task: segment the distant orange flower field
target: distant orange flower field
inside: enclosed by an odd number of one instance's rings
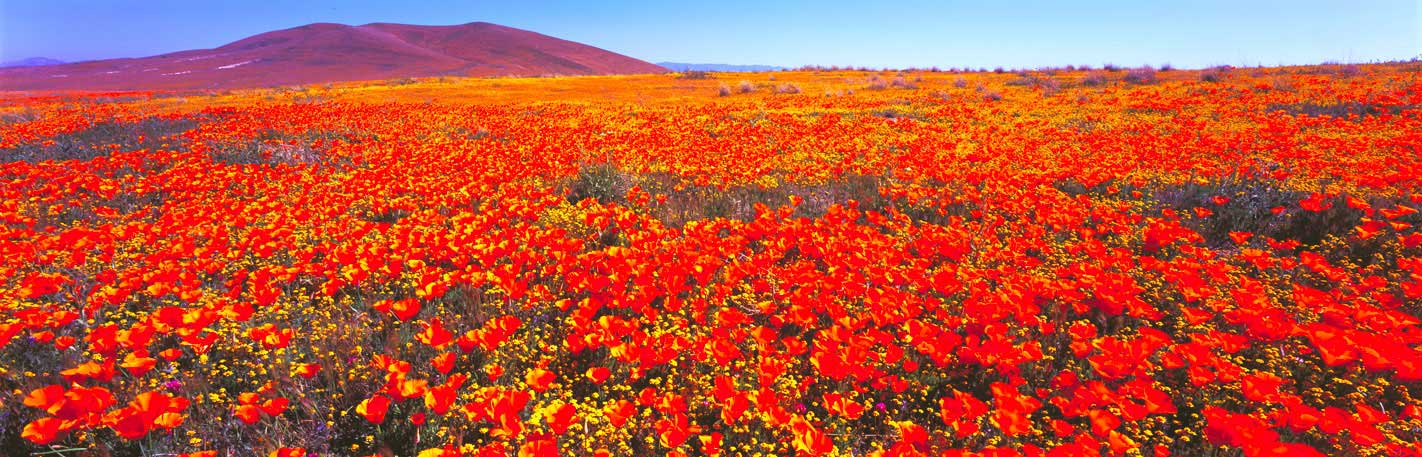
[[[821,70],[564,78],[429,79],[217,92],[6,95],[0,98],[0,446],[6,454],[247,456],[364,455],[729,455],[1053,455],[1422,455],[1422,64],[1416,63],[1190,70],[1058,69],[990,72]]]

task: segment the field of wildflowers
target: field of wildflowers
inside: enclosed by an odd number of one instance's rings
[[[0,447],[7,455],[284,456],[321,455],[992,455],[1422,455],[1422,78],[1422,63],[1396,64],[1188,70],[1055,69],[1028,72],[840,71],[526,79],[429,79],[401,85],[351,84],[215,93],[133,93],[0,98]]]

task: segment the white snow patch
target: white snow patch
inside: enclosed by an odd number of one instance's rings
[[[240,62],[233,64],[216,67],[220,70],[225,69],[229,69],[234,68],[254,62],[252,59],[247,61]]]
[[[121,72],[119,71],[106,71],[108,72],[103,72],[103,74],[116,74]]]
[[[166,76],[179,75],[188,74],[192,72],[190,71],[179,71],[181,72],[163,73],[160,75]]]

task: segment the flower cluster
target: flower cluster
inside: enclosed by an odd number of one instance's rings
[[[884,75],[834,70],[734,76],[751,84],[792,84],[800,90],[718,94],[720,82],[664,76],[428,81],[398,86],[343,85],[309,90],[300,99],[261,91],[201,95],[141,94],[7,99],[0,112],[27,110],[36,115],[0,125],[0,447],[28,452],[215,456],[392,455],[1200,455],[1226,449],[1246,455],[1418,455],[1422,423],[1422,92],[1416,64],[1378,64],[1344,76],[1310,67],[1162,72],[1150,83],[1128,83],[1085,71],[1033,74],[1046,84],[1018,84],[1016,75],[991,73]],[[861,90],[865,80],[906,80],[892,90]]]

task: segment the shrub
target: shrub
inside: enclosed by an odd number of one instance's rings
[[[1156,71],[1150,67],[1143,67],[1129,70],[1123,78],[1123,81],[1132,84],[1152,84],[1158,81]]]
[[[783,94],[797,94],[801,92],[801,90],[798,85],[791,83],[783,83],[776,87],[776,93]]]
[[[962,77],[958,77],[953,81],[953,86],[957,88],[965,88],[968,84],[967,80]]]
[[[312,131],[300,134],[296,134],[270,129],[259,133],[252,140],[209,145],[208,154],[212,161],[230,165],[247,164],[315,164],[323,161],[323,154],[310,146],[316,141],[325,142],[341,138],[342,134],[331,131]]]
[[[794,209],[797,215],[805,217],[821,217],[832,206],[845,204],[853,200],[862,209],[880,210],[893,203],[880,190],[886,178],[882,176],[847,174],[816,183],[777,182],[773,185],[749,184],[724,187],[687,184],[675,176],[654,173],[637,177],[637,185],[651,192],[676,188],[679,182],[682,190],[668,193],[665,202],[649,210],[651,215],[669,227],[683,227],[689,222],[723,218],[747,222],[755,219],[758,204],[773,209],[788,204],[793,196],[801,198],[801,203]]]
[[[733,94],[732,89],[728,86],[722,83],[718,88],[718,96],[724,97]]]
[[[869,81],[865,88],[869,90],[885,90],[888,86],[888,82],[881,77],[875,74]]]
[[[1405,110],[1416,109],[1417,106],[1410,105],[1386,106],[1374,103],[1352,102],[1326,103],[1310,102],[1300,102],[1288,104],[1271,104],[1265,107],[1267,112],[1280,112],[1296,116],[1325,116],[1343,119],[1359,119],[1386,114],[1399,114]]]
[[[676,79],[691,80],[698,80],[713,79],[709,72],[696,70],[690,70],[678,75]]]
[[[1287,92],[1294,92],[1296,89],[1293,80],[1283,75],[1277,75],[1271,79],[1271,80],[1268,84],[1268,90]]]
[[[895,76],[889,84],[893,87],[903,89],[916,89],[919,87],[914,83],[910,82],[901,75],[899,76]]]
[[[1032,87],[1043,91],[1044,95],[1052,95],[1059,91],[1062,85],[1054,78],[1047,77],[1045,78],[1038,78],[1034,85]]]
[[[1028,74],[1005,84],[1012,86],[1023,86],[1042,90],[1049,95],[1054,93],[1060,89],[1060,84],[1055,80],[1049,77]]]
[[[754,92],[755,88],[754,84],[748,81],[743,80],[738,83],[738,93],[749,93]]]
[[[1091,72],[1084,76],[1081,82],[1086,86],[1099,86],[1104,85],[1108,82],[1105,74],[1098,72]]]
[[[1184,212],[1199,207],[1212,208],[1212,217],[1188,219],[1185,224],[1204,237],[1207,245],[1218,248],[1225,248],[1234,244],[1229,237],[1230,232],[1247,232],[1275,239],[1297,240],[1308,246],[1315,246],[1331,235],[1346,235],[1357,223],[1363,212],[1349,207],[1338,197],[1328,197],[1325,210],[1316,212],[1300,210],[1294,210],[1276,213],[1271,208],[1296,206],[1298,202],[1308,197],[1310,193],[1283,189],[1279,182],[1266,178],[1237,176],[1222,179],[1208,184],[1192,183],[1163,187],[1152,191],[1154,197],[1163,206]],[[1213,204],[1209,199],[1219,195],[1232,197],[1230,204],[1222,205]]]
[[[0,113],[0,126],[30,122],[40,118],[40,116],[37,112],[30,108],[26,108],[26,109],[18,111]]]
[[[126,123],[110,121],[98,122],[88,127],[46,138],[42,141],[23,143],[9,149],[0,149],[0,156],[10,160],[33,162],[79,160],[85,161],[117,151],[129,151],[137,149],[155,149],[176,147],[182,133],[197,127],[202,117],[169,118],[151,117],[136,122]]]
[[[568,202],[576,203],[589,198],[594,199],[603,204],[624,201],[626,192],[632,185],[630,176],[612,164],[590,164],[580,167],[577,175],[568,186],[569,193],[567,198]]]

